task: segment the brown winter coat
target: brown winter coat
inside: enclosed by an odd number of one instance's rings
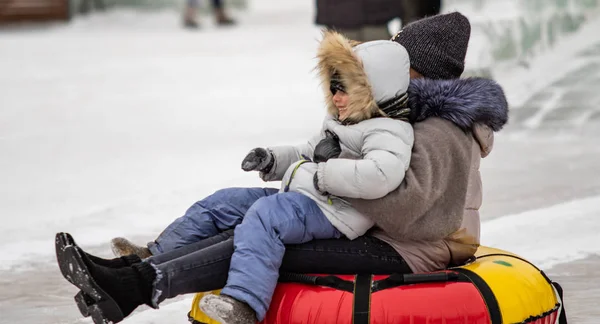
[[[373,219],[378,228],[372,234],[393,246],[406,260],[413,271],[418,272],[444,269],[448,264],[463,262],[474,254],[479,244],[479,210],[482,200],[482,189],[479,171],[480,159],[490,153],[493,142],[493,130],[499,130],[506,123],[508,110],[504,94],[498,85],[489,80],[474,79],[473,81],[463,80],[444,81],[437,84],[425,82],[426,86],[445,85],[433,91],[427,90],[420,94],[427,97],[427,104],[423,103],[424,98],[412,99],[412,106],[420,121],[414,124],[415,139],[409,168],[400,187],[383,198],[374,200],[348,199],[354,208]],[[429,112],[422,112],[418,106],[428,107]],[[447,98],[448,92],[451,88],[456,91]],[[463,86],[470,81],[476,85]]]
[[[415,146],[413,150],[412,163],[415,167],[408,170],[403,186],[404,190],[398,193],[397,199],[402,194],[402,203],[406,203],[416,208],[402,208],[410,212],[418,211],[419,207],[429,209],[425,212],[429,217],[440,219],[453,218],[446,216],[458,213],[463,215],[459,229],[446,235],[444,239],[408,239],[417,235],[418,231],[394,238],[389,233],[392,231],[374,230],[371,234],[393,246],[405,259],[414,272],[432,271],[444,268],[450,264],[459,264],[473,255],[479,245],[480,218],[478,210],[482,202],[482,186],[479,171],[480,159],[490,153],[493,142],[493,133],[487,126],[476,125],[473,135],[464,133],[450,122],[439,118],[431,118],[415,125]],[[450,228],[445,224],[425,224],[427,217],[423,217],[411,227],[423,226],[427,227]],[[436,175],[455,173],[441,181],[435,181]],[[428,145],[444,146],[448,149],[441,152]],[[389,224],[384,220],[379,227],[388,226],[395,229],[393,221]],[[417,201],[421,198],[420,203],[408,201],[411,197]],[[424,204],[425,200],[434,202],[433,204]],[[429,155],[425,152],[438,152]]]

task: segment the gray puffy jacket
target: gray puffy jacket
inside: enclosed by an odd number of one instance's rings
[[[318,50],[318,65],[328,106],[328,116],[325,120],[321,132],[304,145],[275,147],[268,148],[274,155],[274,164],[269,173],[260,175],[266,181],[283,180],[282,188],[289,184],[289,190],[302,193],[313,199],[336,228],[351,240],[362,235],[375,223],[350,206],[343,198],[379,199],[400,186],[408,167],[414,138],[412,126],[407,122],[389,118],[380,110],[379,105],[403,95],[408,90],[410,65],[407,52],[400,44],[390,41],[373,41],[354,46],[343,36],[335,32],[326,32]],[[322,163],[301,163],[302,154],[312,159],[315,146],[324,138],[326,129],[339,136],[342,152],[340,156]],[[346,109],[350,112],[345,121],[348,125],[339,124],[337,108],[333,105],[332,94],[329,90],[332,72],[339,73],[349,99]],[[313,180],[316,171],[319,188],[330,195],[324,196],[314,188]]]
[[[333,225],[349,239],[353,239],[364,234],[374,223],[351,206],[342,197],[369,199],[381,198],[399,186],[409,165],[411,151],[414,140],[412,128],[408,122],[386,118],[374,118],[353,125],[345,126],[331,118],[325,120],[320,136],[316,136],[307,143],[299,146],[282,146],[269,148],[275,158],[275,162],[270,173],[261,175],[265,181],[282,180],[282,190],[289,182],[289,190],[301,193],[310,197],[316,202]],[[342,150],[340,157],[321,163],[303,163],[297,167],[302,161],[302,154],[312,159],[314,149],[321,139],[325,138],[325,130],[330,130],[339,137]],[[316,171],[319,181],[319,187],[330,194],[325,197],[313,187],[313,178]]]

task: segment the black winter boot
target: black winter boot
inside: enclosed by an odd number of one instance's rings
[[[136,263],[141,262],[141,258],[135,254],[123,256],[117,258],[111,259],[104,259],[90,254],[84,251],[78,246],[73,238],[69,233],[65,233],[61,232],[56,234],[55,241],[55,247],[57,256],[63,251],[66,246],[77,246],[85,255],[85,256],[95,264],[111,268],[118,268],[130,266]]]
[[[137,255],[131,255],[113,259],[103,259],[87,253],[78,246],[72,236],[68,233],[56,233],[55,242],[55,248],[58,261],[59,260],[64,259],[63,254],[67,246],[74,246],[78,247],[85,257],[97,265],[99,265],[111,268],[118,268],[127,267],[142,261]],[[79,308],[80,313],[85,317],[89,316],[89,307],[95,303],[92,297],[81,291],[74,296],[74,299]],[[60,269],[62,273],[66,273],[70,270],[61,268],[66,265],[59,262]],[[65,277],[68,281],[70,277]]]
[[[67,246],[57,261],[64,277],[70,282],[79,288],[88,298],[83,305],[78,303],[78,308],[85,310],[84,316],[89,313],[96,324],[110,322],[117,323],[121,321],[140,305],[145,304],[153,307],[151,301],[152,297],[153,283],[156,277],[156,271],[149,263],[141,262],[129,267],[114,269],[95,264],[76,246]]]

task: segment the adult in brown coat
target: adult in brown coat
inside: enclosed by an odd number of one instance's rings
[[[500,87],[489,85],[490,80],[478,79],[455,80],[464,72],[464,61],[470,34],[470,25],[466,17],[458,13],[451,13],[421,20],[408,25],[391,39],[405,46],[409,53],[413,81],[409,90],[409,102],[413,115],[415,142],[412,152],[411,163],[403,182],[397,190],[378,200],[350,200],[353,207],[372,218],[380,229],[371,234],[394,247],[414,271],[429,271],[442,268],[449,264],[458,264],[473,256],[479,244],[480,219],[478,210],[482,202],[482,184],[479,172],[480,160],[489,154],[493,145],[493,132],[501,129],[508,119],[508,105]],[[434,84],[430,79],[447,80],[443,83]],[[453,84],[450,91],[445,84]]]
[[[373,220],[377,229],[353,240],[344,239],[316,240],[304,244],[288,245],[280,269],[285,272],[350,274],[361,273],[381,274],[432,271],[463,262],[475,252],[479,244],[479,216],[477,211],[481,204],[481,180],[478,169],[481,158],[487,156],[492,148],[493,132],[501,129],[508,120],[508,106],[501,87],[489,79],[458,79],[463,71],[470,30],[467,17],[454,13],[421,20],[407,26],[394,39],[406,48],[410,56],[413,78],[409,90],[410,121],[414,123],[414,143],[410,166],[401,185],[385,197],[375,200],[347,199],[348,203]],[[193,205],[184,216],[178,219],[153,242],[149,244],[150,249],[125,244],[118,249],[119,255],[142,250],[153,255],[143,261],[134,254],[111,260],[102,259],[85,253],[66,232],[57,234],[56,244],[57,258],[63,276],[81,290],[76,299],[83,315],[91,314],[97,324],[107,320],[118,322],[143,303],[156,308],[161,301],[183,294],[221,289],[225,284],[234,247],[232,230],[222,230],[225,224],[216,220],[228,214],[245,213],[251,206],[235,204],[240,195],[254,194],[257,200],[279,192],[273,188],[227,188],[219,191]],[[195,225],[215,231],[208,237],[190,236],[185,232]],[[255,171],[264,171],[269,165],[266,156],[254,156],[257,160]],[[229,305],[243,313],[244,307]]]

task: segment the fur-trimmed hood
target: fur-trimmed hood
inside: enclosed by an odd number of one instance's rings
[[[451,121],[465,131],[473,130],[475,124],[483,124],[495,131],[501,130],[508,120],[508,104],[503,89],[495,81],[482,78],[467,78],[465,79],[442,80],[420,79],[415,79],[411,81],[409,89],[409,99],[408,104],[411,109],[411,115],[410,119],[412,123],[421,121],[429,117],[439,117]]]
[[[348,39],[335,31],[325,31],[317,53],[318,62],[317,67],[323,86],[329,114],[338,117],[338,110],[333,103],[333,95],[329,89],[332,76],[334,72],[338,73],[349,97],[349,102],[348,106],[349,114],[345,121],[355,123],[374,117],[386,115],[379,108],[378,104],[398,97],[406,93],[410,78],[409,74],[410,62],[406,49],[398,43],[386,40],[374,41],[358,44]]]

